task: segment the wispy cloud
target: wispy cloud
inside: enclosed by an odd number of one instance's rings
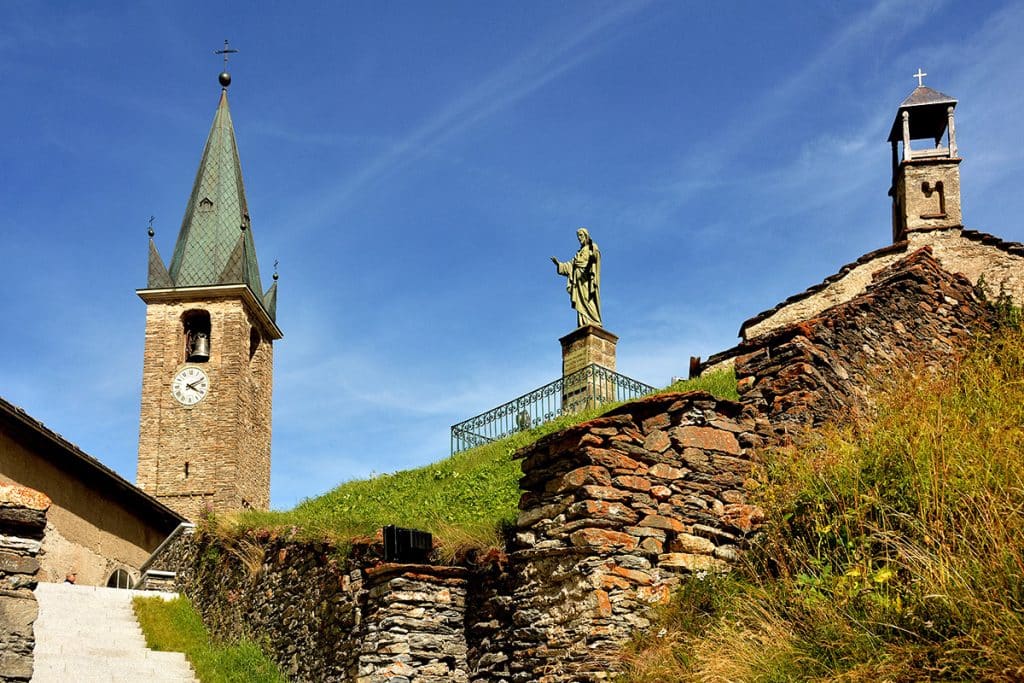
[[[564,25],[548,31],[510,62],[490,73],[478,83],[459,94],[402,138],[394,142],[378,155],[326,193],[326,197],[309,212],[310,221],[297,221],[299,225],[321,223],[326,216],[333,215],[367,185],[432,152],[484,120],[506,110],[564,74],[578,67],[615,44],[624,34],[609,35],[611,29],[648,6],[648,0],[612,4],[606,11],[569,30]]]
[[[677,173],[665,186],[668,197],[664,211],[668,212],[708,189],[726,169],[733,169],[736,158],[747,148],[770,135],[772,127],[799,106],[808,106],[809,93],[827,91],[826,85],[833,77],[829,74],[842,72],[841,65],[862,54],[866,45],[874,45],[881,41],[897,41],[940,9],[948,0],[909,3],[905,0],[883,0],[860,14],[858,18],[844,25],[822,43],[826,46],[806,61],[805,66],[764,91],[764,95],[742,107],[742,114],[723,124],[721,129],[725,134],[695,146],[692,154],[685,159]]]

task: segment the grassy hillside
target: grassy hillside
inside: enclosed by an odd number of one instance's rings
[[[500,526],[514,521],[519,497],[518,480],[521,475],[519,463],[510,457],[515,450],[566,426],[594,418],[614,406],[606,405],[589,411],[564,417],[505,439],[448,457],[428,466],[344,483],[322,496],[305,500],[292,510],[283,512],[246,512],[230,521],[245,527],[298,527],[301,534],[332,537],[339,540],[373,533],[383,525],[396,524],[431,531],[450,548],[464,543],[498,545]],[[702,389],[724,398],[737,399],[735,376],[730,369],[698,379],[677,383],[666,390],[681,391]]]
[[[198,614],[187,599],[181,597],[168,601],[158,597],[135,597],[133,601],[133,608],[145,637],[147,647],[159,651],[185,653],[201,683],[229,683],[241,681],[248,683],[286,683],[286,679],[263,653],[256,643],[246,640],[232,644],[213,641]]]
[[[770,519],[764,539],[744,570],[728,576],[688,582],[670,607],[659,612],[657,626],[626,653],[634,668],[626,680],[638,682],[703,681],[917,681],[921,680],[1024,681],[1024,340],[1017,329],[987,341],[962,362],[941,375],[920,368],[907,374],[880,402],[873,421],[824,431],[816,442],[798,452],[775,452],[764,465],[757,494]]]

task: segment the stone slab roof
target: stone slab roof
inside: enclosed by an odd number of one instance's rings
[[[868,263],[881,257],[907,251],[908,241],[901,241],[863,255],[856,260],[843,266],[834,274],[827,277],[821,282],[812,286],[801,292],[791,296],[770,309],[764,311],[744,321],[738,334],[742,337],[746,329],[772,316],[785,307],[808,297],[823,290],[836,281],[840,280],[855,268]],[[960,234],[963,238],[990,246],[1014,255],[1024,256],[1024,243],[1016,242],[1009,242],[990,234],[974,230],[962,229]]]
[[[14,438],[30,447],[42,457],[46,458],[59,468],[75,474],[88,485],[109,496],[117,496],[124,505],[157,526],[166,527],[168,533],[186,519],[118,474],[30,415],[23,409],[0,397],[0,426]]]

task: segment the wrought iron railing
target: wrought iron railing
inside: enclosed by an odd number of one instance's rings
[[[564,414],[574,413],[604,403],[629,400],[654,392],[656,388],[592,363],[576,372],[527,393],[515,399],[451,427],[451,450],[452,454],[509,436],[514,433],[536,427]]]

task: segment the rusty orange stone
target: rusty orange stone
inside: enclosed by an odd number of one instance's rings
[[[631,587],[631,584],[624,578],[608,574],[606,574],[601,576],[600,581],[601,588],[610,589],[627,589]]]
[[[642,571],[630,569],[616,565],[611,568],[612,573],[622,577],[635,584],[642,585],[649,585],[653,584],[653,578],[647,573]]]
[[[651,484],[649,480],[643,477],[628,475],[622,475],[614,478],[614,483],[619,486],[628,489],[639,491],[646,491],[651,488]]]
[[[646,450],[658,453],[665,451],[671,445],[671,441],[667,433],[661,430],[655,430],[650,432],[644,442],[643,446]]]
[[[640,542],[640,548],[647,552],[653,554],[660,554],[664,552],[664,546],[663,542],[653,537],[646,537]]]
[[[636,471],[646,469],[643,464],[625,455],[618,451],[599,448],[587,447],[583,449],[586,456],[594,463],[612,470]]]
[[[765,519],[764,511],[760,507],[744,504],[730,504],[724,506],[722,520],[746,533],[748,533],[759,526]]]
[[[666,500],[671,497],[672,493],[671,489],[665,486],[659,485],[650,487],[650,494],[659,500]]]
[[[621,521],[629,523],[636,521],[638,515],[627,506],[617,502],[610,502],[599,500],[589,500],[584,502],[584,509],[587,516],[600,519],[607,519],[615,521]]]
[[[608,617],[612,615],[612,607],[609,598],[608,593],[603,590],[599,589],[595,591],[595,595],[597,602],[597,612],[599,616]]]
[[[637,598],[645,602],[656,604],[666,604],[670,601],[671,595],[671,590],[668,584],[663,583],[656,585],[639,587],[637,590]]]
[[[678,520],[661,515],[647,515],[638,525],[642,527],[648,527],[662,529],[670,531],[681,532],[686,530],[686,526]]]
[[[657,463],[648,470],[648,475],[667,480],[675,480],[683,478],[687,474],[685,470],[673,467],[664,463]]]
[[[585,528],[572,533],[570,537],[571,543],[577,547],[590,547],[600,551],[609,552],[615,550],[634,550],[638,544],[638,539],[632,535],[615,531],[596,528]]]
[[[21,507],[39,511],[46,511],[51,505],[51,499],[43,493],[31,488],[16,484],[0,483],[0,507]]]
[[[608,486],[611,482],[611,478],[607,470],[603,467],[590,465],[578,468],[569,472],[562,476],[558,483],[556,490],[560,492],[571,489],[578,488],[584,485],[590,484],[602,486]]]
[[[735,435],[730,432],[709,427],[691,426],[677,428],[674,432],[682,447],[693,447],[705,450],[712,450],[734,455],[739,455],[741,450]]]
[[[587,497],[596,499],[605,500],[621,500],[627,497],[626,493],[614,487],[608,486],[585,485],[581,488]]]

